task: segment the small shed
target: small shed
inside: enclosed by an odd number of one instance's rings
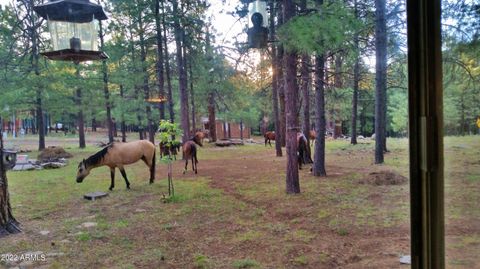
[[[243,123],[231,122],[217,119],[215,122],[216,128],[216,135],[217,139],[251,139],[251,128]],[[202,118],[202,127],[203,131],[209,130],[210,124],[208,118]]]

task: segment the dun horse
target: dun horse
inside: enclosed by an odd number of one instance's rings
[[[267,141],[271,147],[272,146],[271,144],[271,140],[275,141],[275,132],[271,131],[267,131],[264,135],[265,141],[265,146],[267,145]]]
[[[188,162],[189,159],[191,159],[192,165],[192,170],[196,172],[194,173],[197,174],[197,165],[198,161],[197,156],[197,148],[196,146],[197,144],[202,147],[203,145],[199,136],[197,135],[196,135],[187,141],[183,144],[183,156],[185,160],[185,168],[183,172],[183,174],[185,174],[187,170]]]
[[[85,177],[89,175],[90,171],[94,168],[102,166],[107,166],[110,168],[111,176],[111,184],[109,189],[113,190],[114,186],[115,168],[119,168],[120,171],[125,181],[127,189],[130,189],[130,184],[124,169],[124,165],[132,164],[140,160],[144,161],[150,170],[150,184],[154,183],[155,175],[155,147],[151,142],[144,140],[140,140],[126,143],[115,142],[104,148],[100,151],[79,163],[76,181],[80,184]]]

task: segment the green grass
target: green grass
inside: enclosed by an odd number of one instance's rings
[[[234,261],[232,265],[233,267],[238,269],[251,268],[259,268],[259,265],[257,261],[249,259],[241,259],[243,260],[238,260]]]
[[[408,177],[408,148],[406,139],[389,139],[385,165],[373,166],[374,141],[351,146],[348,141],[327,141],[327,178],[315,178],[305,169],[300,172],[301,195],[285,195],[285,158],[275,158],[273,149],[262,145],[252,145],[220,149],[207,145],[199,150],[199,174],[180,175],[183,163],[179,161],[174,164],[175,197],[164,198],[167,193],[166,166],[158,163],[159,176],[151,186],[148,182],[148,169],[141,163],[126,167],[132,190],[126,190],[123,179],[117,171],[115,190],[106,198],[93,202],[82,199],[83,194],[94,191],[108,191],[110,176],[108,168],[94,169],[81,185],[75,182],[77,163],[99,149],[92,146],[82,150],[76,149],[75,138],[57,136],[49,138],[50,143],[56,139],[74,155],[67,166],[62,169],[8,173],[11,200],[14,214],[23,226],[24,234],[2,238],[0,253],[21,253],[26,251],[65,252],[65,257],[49,259],[48,263],[51,268],[288,268],[327,268],[330,262],[348,263],[348,258],[340,253],[351,251],[356,255],[370,258],[365,263],[378,261],[389,262],[387,267],[397,267],[398,259],[380,253],[409,253],[409,185],[375,186],[357,183],[370,172],[387,168]],[[445,164],[446,222],[448,231],[467,231],[458,236],[447,235],[447,263],[454,268],[478,268],[479,236],[480,232],[475,224],[480,222],[480,186],[479,137],[445,137]],[[97,226],[90,228],[78,228],[83,222],[96,222]],[[42,229],[52,231],[47,237],[38,234]],[[35,157],[38,152],[31,152],[30,156]],[[214,174],[223,173],[223,177]]]

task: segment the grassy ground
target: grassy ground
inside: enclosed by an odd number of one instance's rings
[[[408,184],[381,186],[359,183],[372,172],[388,170],[408,177],[408,160],[407,139],[391,139],[385,165],[373,166],[373,142],[369,140],[353,147],[345,141],[327,141],[327,178],[315,178],[305,169],[300,172],[302,193],[298,195],[285,195],[285,158],[274,158],[274,149],[260,145],[226,148],[203,147],[199,151],[199,172],[196,176],[190,171],[185,175],[181,174],[183,164],[180,160],[174,164],[175,198],[166,202],[162,195],[167,192],[165,164],[157,164],[157,179],[154,185],[148,185],[148,170],[142,162],[126,168],[133,189],[127,192],[122,178],[117,171],[116,188],[107,198],[93,202],[82,199],[83,194],[94,191],[107,191],[110,183],[108,168],[97,168],[80,185],[75,182],[77,162],[100,149],[93,147],[97,138],[89,140],[90,146],[83,150],[76,149],[75,139],[59,137],[50,137],[46,143],[62,145],[75,155],[69,165],[62,169],[24,172],[8,172],[13,211],[25,231],[21,234],[0,239],[0,253],[20,254],[31,251],[41,251],[47,255],[46,260],[27,264],[27,268],[327,268],[409,268],[399,264],[399,257],[409,254],[409,209]],[[480,268],[480,208],[480,136],[445,138],[446,163],[447,268]],[[32,138],[16,141],[22,147],[36,147]],[[81,225],[91,221],[97,226],[86,228]],[[10,266],[0,262],[0,268]],[[29,154],[35,158],[36,151]],[[41,231],[50,231],[42,236]]]

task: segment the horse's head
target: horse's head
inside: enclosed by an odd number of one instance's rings
[[[198,135],[196,135],[190,139],[200,146],[203,147],[202,141],[200,140],[202,140],[200,136]]]
[[[78,168],[77,175],[76,179],[77,183],[81,183],[86,176],[88,176],[90,169],[88,169],[86,163],[85,159],[84,159],[79,163]]]

